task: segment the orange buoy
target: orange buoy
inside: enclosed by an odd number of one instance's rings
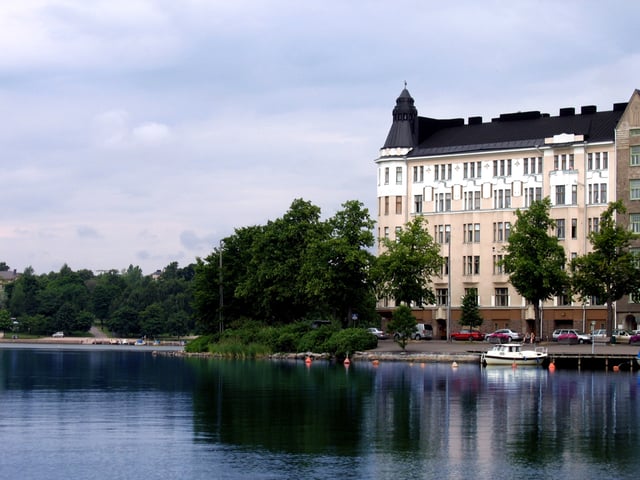
[[[517,363],[514,361],[512,364],[512,368],[515,369],[517,368]]]
[[[344,362],[343,362],[345,366],[349,366],[350,365],[350,361],[348,357],[346,358],[345,358]]]
[[[311,358],[308,355],[305,359],[305,363],[308,365],[310,365],[312,362]]]
[[[377,366],[379,365],[379,361],[376,359],[375,358],[372,362],[373,366]]]
[[[613,370],[614,372],[618,372],[620,369],[621,368],[617,365],[615,365],[614,367],[613,365]]]
[[[550,363],[548,369],[553,372],[554,370],[555,372],[555,368],[556,368],[554,363]]]

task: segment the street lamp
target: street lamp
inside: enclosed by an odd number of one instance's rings
[[[448,272],[447,307],[447,341],[451,343],[451,297],[452,299],[451,290],[451,226],[447,225],[445,228],[446,234],[446,240],[448,244],[448,257],[447,261],[448,265],[447,274]]]
[[[219,243],[219,331],[221,335],[223,331],[223,314],[222,312],[224,304],[223,297],[223,252],[224,240],[221,239]]]

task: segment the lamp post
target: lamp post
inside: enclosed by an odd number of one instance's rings
[[[447,342],[451,342],[451,297],[452,299],[451,291],[451,226],[449,225],[445,227],[446,231],[446,240],[448,244],[448,257],[447,261],[448,265],[447,274],[448,279],[447,300]]]
[[[223,314],[222,312],[224,304],[223,295],[223,252],[224,240],[221,239],[219,243],[219,332],[222,333],[224,329],[223,326]]]

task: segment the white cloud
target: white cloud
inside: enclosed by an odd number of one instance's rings
[[[594,1],[457,2],[446,4],[413,0],[302,3],[294,0],[241,0],[230,2],[199,0],[25,0],[0,4],[0,138],[4,193],[12,200],[5,203],[0,234],[1,260],[20,270],[31,264],[39,272],[58,269],[64,262],[75,268],[122,268],[138,263],[148,273],[177,260],[185,264],[209,253],[218,240],[239,227],[263,223],[284,214],[294,198],[302,197],[321,207],[325,216],[332,215],[346,199],[361,199],[375,216],[375,159],[391,124],[391,111],[406,79],[422,116],[440,117],[495,116],[503,112],[534,109],[555,113],[560,107],[596,104],[601,110],[629,98],[640,75],[640,60],[634,36],[639,5],[617,0],[604,4]]]

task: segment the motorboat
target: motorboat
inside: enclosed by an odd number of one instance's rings
[[[522,349],[522,344],[514,343],[496,344],[489,350],[481,354],[481,361],[482,365],[502,365],[533,366],[546,364],[548,360],[548,353],[546,347],[535,347],[535,349]]]

